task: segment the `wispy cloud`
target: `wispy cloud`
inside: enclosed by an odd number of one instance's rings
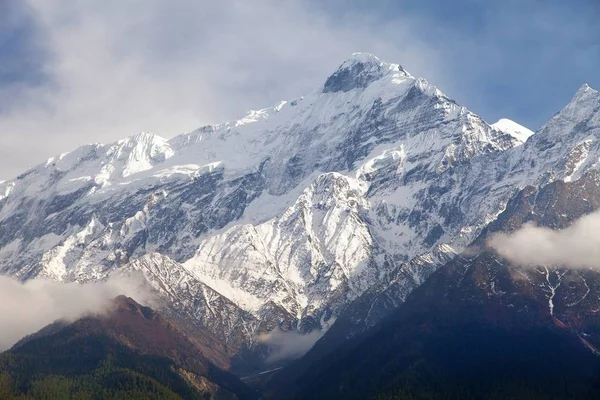
[[[145,303],[151,300],[140,281],[133,277],[126,278],[122,277],[111,279],[103,283],[86,284],[70,283],[61,283],[43,279],[35,279],[22,283],[10,277],[0,276],[0,351],[4,350],[13,345],[24,336],[35,332],[47,325],[59,319],[72,321],[86,314],[95,314],[102,313],[108,309],[112,299],[119,295],[126,295]]]
[[[322,338],[329,328],[336,320],[332,319],[323,324],[322,329],[316,329],[308,333],[304,333],[297,331],[284,331],[278,328],[268,333],[259,336],[258,341],[266,344],[270,347],[271,351],[267,358],[267,362],[274,363],[283,360],[287,360],[300,358],[312,348],[318,340]]]
[[[600,268],[600,224],[600,212],[596,212],[581,218],[568,227],[562,230],[552,230],[548,228],[536,226],[530,223],[525,225],[520,229],[510,234],[499,233],[493,236],[488,243],[498,254],[515,264],[527,267],[545,265],[560,266],[570,268]]]

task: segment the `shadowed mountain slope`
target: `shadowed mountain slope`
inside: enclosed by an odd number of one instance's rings
[[[140,305],[131,299],[121,296],[114,300],[113,308],[103,315],[85,317],[72,323],[57,322],[24,339],[8,351],[0,355],[0,365],[2,390],[16,397],[22,394],[26,398],[77,398],[102,399],[106,398],[239,399],[253,399],[259,397],[234,376],[222,370],[209,361],[211,350],[185,334],[178,327],[149,308]]]

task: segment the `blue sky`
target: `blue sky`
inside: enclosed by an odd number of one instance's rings
[[[361,7],[366,12],[374,13],[378,20],[393,23],[398,19],[412,21],[413,34],[433,49],[448,70],[440,79],[433,82],[459,101],[492,122],[502,117],[509,117],[535,130],[563,106],[577,89],[584,83],[596,88],[600,88],[600,0],[503,0],[499,1],[479,0],[461,0],[457,1],[439,0],[408,1],[404,0],[387,1],[375,0],[371,2],[344,1],[347,6]],[[412,59],[403,62],[411,70]]]
[[[356,51],[370,52],[387,61],[400,63],[414,75],[424,77],[491,123],[506,116],[534,130],[565,105],[583,82],[600,89],[600,0],[507,0],[499,1],[477,0],[374,0],[368,1],[346,0],[223,0],[218,2],[201,0],[107,0],[100,2],[77,0],[0,0],[0,178],[9,178],[48,157],[90,142],[108,142],[145,130],[169,136],[203,125],[239,117],[247,110],[265,107],[284,99],[295,98],[316,89],[344,58]]]

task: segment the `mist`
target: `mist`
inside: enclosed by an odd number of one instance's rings
[[[112,278],[105,282],[84,284],[74,283],[62,283],[40,278],[33,279],[23,283],[10,277],[0,276],[0,351],[8,349],[24,336],[36,332],[47,325],[59,319],[73,321],[85,315],[105,313],[109,308],[112,300],[119,295],[124,295],[134,298],[137,302],[148,303],[151,299],[143,287],[142,281],[135,277],[118,277]]]
[[[541,265],[551,265],[577,269],[586,268],[600,268],[600,212],[595,212],[579,219],[570,226],[561,230],[553,230],[548,228],[535,226],[531,223],[526,224],[520,229],[510,234],[500,233],[491,237],[488,243],[500,256],[515,264],[526,267]]]
[[[322,338],[329,328],[336,320],[331,318],[327,323],[323,323],[323,328],[319,330],[314,330],[308,333],[303,333],[299,331],[284,331],[278,328],[268,333],[259,336],[258,340],[263,343],[267,344],[271,348],[271,352],[267,358],[267,363],[272,363],[283,360],[290,360],[300,358],[310,350],[318,340]]]

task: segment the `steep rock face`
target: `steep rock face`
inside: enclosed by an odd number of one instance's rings
[[[526,268],[514,265],[500,257],[491,250],[487,250],[473,257],[462,257],[450,263],[452,270],[463,268],[463,274],[473,274],[477,276],[476,283],[479,289],[504,305],[510,304],[512,297],[518,296],[527,297],[539,304],[542,314],[552,317],[561,327],[568,329],[578,337],[595,346],[600,346],[599,317],[600,299],[595,294],[600,288],[600,273],[591,268],[570,269],[560,265],[539,265]],[[488,226],[477,244],[482,246],[483,241],[495,232],[511,232],[529,222],[552,229],[564,229],[583,216],[600,209],[600,172],[596,170],[589,170],[575,182],[556,181],[538,188],[529,186],[518,193],[498,219]],[[528,312],[515,306],[515,312]],[[460,282],[452,284],[460,286]]]
[[[301,194],[294,204],[278,217],[256,226],[251,224],[237,226],[220,235],[214,236],[201,243],[195,257],[187,262],[186,266],[203,280],[218,288],[239,303],[260,310],[268,300],[283,307],[299,319],[309,316],[315,316],[311,313],[329,301],[340,306],[366,289],[369,282],[378,279],[379,273],[377,264],[368,265],[375,247],[366,220],[365,186],[360,181],[335,173],[321,175]]]
[[[242,309],[229,299],[223,296],[201,281],[188,271],[180,264],[166,256],[157,253],[153,253],[141,257],[131,262],[119,270],[119,274],[125,275],[136,274],[142,274],[149,286],[157,294],[156,298],[164,313],[184,327],[193,332],[194,322],[215,335],[215,340],[211,341],[210,345],[227,356],[231,356],[242,344],[248,343],[253,344],[259,332],[276,326],[278,322],[264,323],[250,313]]]
[[[600,361],[597,356],[600,343],[600,300],[596,294],[600,288],[600,273],[593,268],[569,269],[559,265],[542,265],[526,267],[511,264],[486,247],[486,240],[495,232],[511,232],[530,222],[552,229],[563,229],[579,218],[600,208],[600,172],[592,169],[575,182],[554,181],[541,187],[527,186],[510,199],[506,208],[473,244],[474,249],[456,257],[438,270],[379,325],[340,345],[338,337],[348,332],[343,315],[303,359],[282,372],[271,382],[279,398],[363,398],[384,394],[392,398],[421,396],[457,398],[597,398],[599,389]]]

